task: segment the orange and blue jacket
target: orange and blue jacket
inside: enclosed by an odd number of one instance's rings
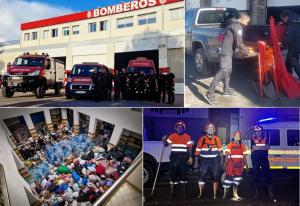
[[[212,138],[208,138],[207,134],[199,139],[195,152],[195,155],[198,156],[200,155],[201,157],[208,158],[213,158],[218,156],[223,149],[222,148],[222,144],[220,138],[214,135]]]
[[[227,146],[226,150],[225,148],[225,153],[229,159],[230,158],[233,159],[235,162],[235,160],[239,161],[243,160],[246,156],[246,146],[243,144],[238,143],[234,142],[230,142]]]
[[[172,147],[172,152],[187,152],[188,150],[188,148],[192,148],[192,143],[191,139],[189,135],[185,133],[181,135],[177,133],[173,133],[168,137],[167,141]]]

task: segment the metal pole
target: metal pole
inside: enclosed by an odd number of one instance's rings
[[[163,156],[165,148],[164,144],[163,147],[160,157],[160,160],[158,166],[155,178],[151,194],[152,196],[154,193],[155,188],[158,175],[160,168],[161,163]]]

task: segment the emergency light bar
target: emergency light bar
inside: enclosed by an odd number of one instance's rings
[[[275,120],[277,120],[277,118],[272,117],[268,118],[262,119],[258,121],[259,123],[264,122]]]

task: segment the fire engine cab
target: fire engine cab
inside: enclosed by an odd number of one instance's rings
[[[43,98],[45,95],[47,89],[54,89],[56,95],[60,94],[60,91],[63,86],[64,76],[64,64],[60,61],[52,58],[47,54],[42,53],[41,55],[35,54],[25,53],[17,57],[14,61],[12,65],[8,66],[7,71],[3,75],[3,84],[2,93],[3,97],[12,97],[15,92],[27,92],[31,91],[35,94],[37,98]]]
[[[85,96],[92,95],[92,94],[94,90],[94,85],[92,79],[92,73],[93,73],[95,69],[97,73],[102,69],[104,69],[107,73],[108,69],[105,65],[104,65],[97,63],[89,62],[85,62],[81,64],[75,64],[72,69],[70,73],[68,74],[68,78],[65,89],[66,91],[66,98],[70,99],[74,96]]]

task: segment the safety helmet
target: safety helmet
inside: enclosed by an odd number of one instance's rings
[[[259,131],[263,130],[263,126],[261,125],[255,125],[254,127],[254,131]]]
[[[183,126],[185,130],[186,126],[184,122],[185,121],[180,120],[178,121],[177,121],[175,125],[175,130],[177,127],[178,126]]]
[[[232,137],[231,141],[235,141],[235,138],[234,138],[236,134],[239,134],[240,138],[239,142],[240,141],[241,143],[242,139],[242,135],[240,131],[238,130],[234,132]]]
[[[234,132],[233,135],[234,136],[237,134],[239,134],[241,138],[242,136],[242,135],[240,131],[238,130]]]
[[[205,128],[205,132],[207,132],[208,127],[213,127],[213,133],[215,133],[215,125],[213,123],[209,122],[209,124],[208,122]]]

